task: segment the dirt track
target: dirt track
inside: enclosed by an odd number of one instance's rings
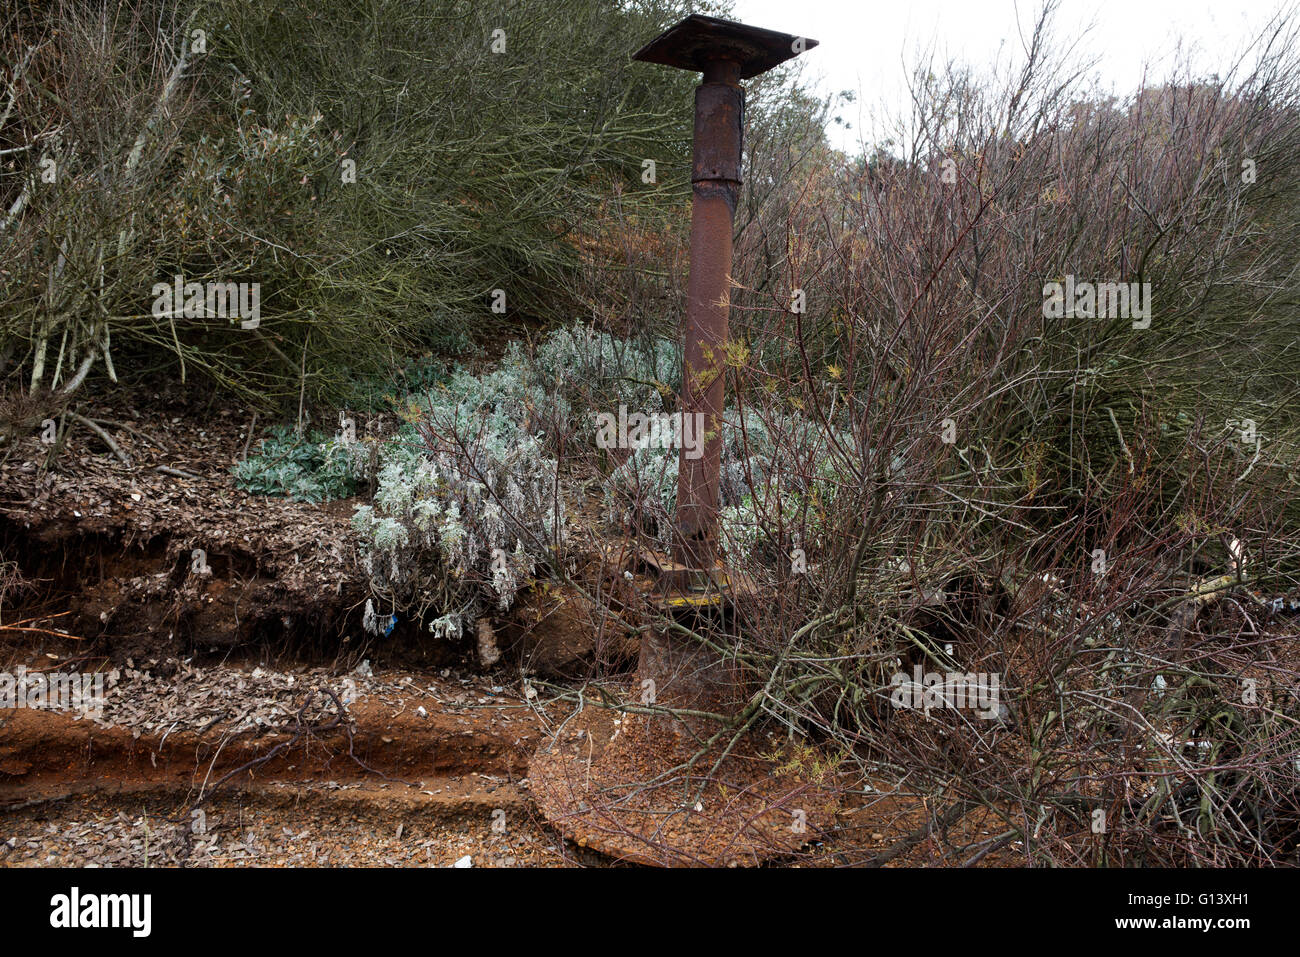
[[[8,864],[222,864],[445,865],[470,855],[476,865],[561,863],[555,841],[535,823],[521,770],[541,737],[539,721],[515,698],[480,682],[390,674],[363,680],[371,689],[347,706],[348,724],[300,735],[295,719],[281,720],[267,732],[253,722],[213,724],[204,728],[141,732],[140,726],[101,726],[92,719],[43,710],[13,709],[0,716],[0,857]],[[215,667],[189,679],[197,696],[211,700],[222,683],[246,683],[248,671]],[[317,729],[330,724],[332,704],[319,695],[323,714],[305,724]],[[132,698],[132,681],[112,690],[107,715],[114,697]],[[199,714],[174,713],[173,726],[190,724]],[[252,694],[232,705],[271,706]],[[303,701],[318,673],[301,682]],[[336,687],[356,678],[321,680]]]

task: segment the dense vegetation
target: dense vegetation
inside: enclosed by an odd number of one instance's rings
[[[384,370],[418,347],[461,353],[522,324],[604,312],[593,300],[604,278],[582,254],[596,247],[602,272],[614,265],[599,231],[612,219],[653,229],[680,219],[689,152],[689,76],[630,63],[628,52],[682,13],[672,1],[625,6],[609,0],[491,6],[453,0],[253,4],[221,0],[191,5],[151,0],[102,4],[68,1],[13,8],[0,28],[5,85],[0,137],[0,233],[6,267],[0,277],[0,370],[30,390],[76,391],[87,373],[116,379],[117,366],[167,368],[199,389],[209,383],[261,402],[333,398],[354,374]],[[260,321],[255,329],[232,317],[156,314],[154,286],[180,276],[187,282],[260,283]],[[643,182],[643,160],[656,160],[655,182]]]

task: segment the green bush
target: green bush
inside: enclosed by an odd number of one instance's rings
[[[269,431],[269,438],[262,440],[258,452],[236,464],[231,470],[239,487],[255,494],[281,496],[296,500],[316,503],[350,496],[356,493],[358,464],[355,444],[342,442],[338,437],[328,437],[316,429],[299,436],[291,428],[280,426]]]
[[[0,170],[0,244],[7,268],[0,274],[0,374],[22,374],[24,387],[75,390],[102,370],[115,379],[119,368],[170,366],[187,383],[196,375],[266,406],[306,398],[335,405],[358,376],[390,375],[418,351],[460,355],[529,321],[558,322],[592,302],[614,251],[578,240],[578,231],[626,221],[645,235],[680,229],[688,186],[691,76],[631,62],[628,54],[686,12],[679,0],[571,0],[490,8],[460,0],[380,0],[363,8],[345,0],[294,0],[263,6],[232,0],[105,0],[104,5],[55,0],[46,18],[0,14],[0,58],[8,75],[22,73],[0,146],[40,142],[42,149],[12,150]],[[259,282],[262,318],[254,330],[226,317],[153,314],[151,288],[178,275],[191,282]],[[658,164],[658,183],[640,181],[645,158]],[[54,182],[41,179],[46,159],[57,164]],[[504,314],[491,309],[496,289],[505,292]],[[505,50],[492,49],[497,30],[504,31]]]

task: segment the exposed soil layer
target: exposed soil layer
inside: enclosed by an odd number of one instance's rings
[[[355,502],[305,503],[248,494],[236,488],[228,470],[250,443],[251,417],[221,408],[204,417],[157,396],[148,410],[110,406],[90,413],[130,463],[123,463],[92,431],[72,425],[59,448],[45,446],[38,435],[21,438],[9,449],[0,470],[0,551],[31,584],[6,614],[9,621],[46,612],[65,612],[57,628],[81,639],[97,639],[95,651],[111,660],[227,650],[247,644],[268,644],[322,652],[365,641],[359,620],[366,595],[349,521]],[[428,642],[406,644],[399,633],[389,645],[429,664],[447,664],[453,657],[446,646]]]
[[[84,413],[107,434],[120,456],[92,431],[72,421],[56,445],[43,444],[39,429],[0,447],[0,634],[13,633],[15,623],[70,637],[56,652],[120,665],[129,659],[224,655],[247,648],[351,666],[365,659],[397,666],[439,668],[477,660],[476,635],[458,641],[432,641],[420,622],[399,619],[392,633],[379,640],[361,627],[368,590],[350,520],[359,498],[315,504],[241,492],[228,472],[262,434],[251,413],[223,408],[200,410],[180,399],[156,393],[141,408],[112,400]],[[555,676],[586,677],[597,660],[626,663],[636,646],[595,626],[590,608],[564,588],[522,591],[514,609],[489,624],[507,655],[500,663]]]
[[[283,671],[245,664],[194,669],[180,662],[167,680],[188,690],[186,694],[160,694],[154,672],[129,669],[107,693],[102,712],[79,715],[20,707],[0,713],[0,865],[314,866],[319,865],[448,866],[469,857],[473,866],[609,866],[617,860],[565,839],[539,813],[527,767],[540,746],[554,740],[566,752],[579,724],[598,736],[610,734],[614,716],[574,723],[570,706],[480,676],[387,671],[330,674],[320,668]],[[848,796],[833,815],[811,813],[808,836],[793,840],[772,863],[823,866],[864,863],[917,864],[928,859],[924,808],[911,796],[870,791]],[[958,825],[973,840],[988,836],[976,814]],[[630,768],[622,791],[638,793],[637,768]],[[778,828],[783,834],[789,814],[782,810]]]
[[[150,730],[158,713],[138,704],[152,700],[148,674],[136,673],[110,690],[100,718],[19,707],[0,713],[0,863],[22,865],[314,865],[445,866],[469,856],[475,867],[563,864],[563,844],[537,823],[521,772],[541,737],[539,721],[519,697],[481,679],[390,673],[325,677],[319,668],[297,674],[218,667],[185,678],[204,702],[223,699],[222,686],[239,687],[227,710],[239,718],[195,728],[203,712],[159,699],[171,726]],[[296,685],[303,702],[324,702],[318,713],[301,708],[286,716],[249,675],[259,672]],[[132,702],[134,724],[106,724],[103,718],[124,713],[113,704],[117,697]],[[343,720],[332,725],[334,702],[350,698]]]
[[[471,698],[461,687],[424,679],[399,690],[391,685],[349,703],[340,722],[332,701],[305,681],[298,701],[319,706],[320,716],[299,722],[297,711],[254,717],[252,727],[232,728],[231,722],[212,721],[198,730],[181,714],[170,715],[161,728],[144,731],[139,724],[102,726],[88,718],[45,710],[18,708],[0,712],[0,788],[31,782],[73,784],[93,779],[109,782],[141,777],[152,783],[170,782],[193,789],[196,794],[238,768],[271,752],[275,756],[231,780],[235,785],[263,778],[328,778],[357,781],[379,776],[405,780],[475,771],[510,778],[520,778],[541,736],[536,721],[519,700],[478,688]],[[109,693],[130,697],[133,693],[129,682]],[[336,687],[340,702],[348,693]]]

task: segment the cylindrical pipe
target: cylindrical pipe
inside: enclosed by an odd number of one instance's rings
[[[692,181],[692,218],[683,376],[683,411],[697,426],[693,434],[703,440],[703,453],[684,444],[679,454],[676,559],[693,568],[711,568],[716,558],[724,392],[734,217],[741,184],[744,93],[739,84],[740,63],[715,59],[704,71],[703,83],[696,89]]]

